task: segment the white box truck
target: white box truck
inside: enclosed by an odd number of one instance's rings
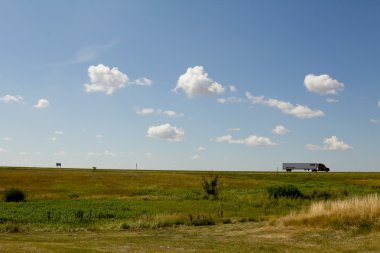
[[[324,165],[325,164],[319,163],[283,163],[283,170],[287,170],[285,171],[290,172],[293,170],[300,170],[316,172],[319,171],[323,171],[327,172],[331,170]]]

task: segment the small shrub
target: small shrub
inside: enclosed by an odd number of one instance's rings
[[[214,225],[216,224],[213,218],[211,217],[206,217],[202,215],[200,216],[199,214],[197,217],[193,217],[190,213],[189,217],[190,221],[190,225],[197,226],[205,226]]]
[[[9,223],[5,228],[5,231],[9,233],[16,233],[20,232],[20,226],[17,224],[13,223]]]
[[[205,193],[207,197],[212,197],[213,199],[217,199],[219,194],[218,183],[219,176],[217,175],[210,178],[211,179],[206,179],[204,176],[202,179],[202,186]]]
[[[321,199],[326,200],[336,198],[336,195],[330,192],[331,191],[323,190],[313,190],[313,192],[308,196],[312,199]]]
[[[71,199],[78,199],[79,197],[79,195],[75,193],[71,193],[67,196]]]
[[[121,226],[121,229],[126,230],[130,229],[131,227],[129,224],[125,223],[124,222]]]
[[[267,188],[267,193],[270,198],[276,198],[274,199],[283,198],[299,198],[303,197],[303,195],[299,190],[298,188],[293,185],[285,185],[281,186],[271,186]]]
[[[20,202],[25,201],[25,197],[26,197],[25,193],[21,190],[17,188],[10,188],[4,192],[4,201],[9,202]]]

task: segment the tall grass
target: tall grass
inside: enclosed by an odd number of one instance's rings
[[[346,229],[347,228],[370,228],[379,227],[380,223],[380,198],[377,194],[365,195],[367,196],[349,198],[344,200],[326,201],[322,201],[314,203],[305,211],[302,211],[297,213],[293,213],[279,220],[286,225],[305,225],[315,227],[329,227]]]

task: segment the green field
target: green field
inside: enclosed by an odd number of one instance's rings
[[[172,251],[197,252],[201,251],[244,252],[375,252],[380,246],[379,238],[380,232],[379,217],[372,217],[369,224],[367,219],[360,223],[325,223],[321,226],[302,221],[288,226],[282,222],[283,217],[293,212],[305,211],[315,202],[340,200],[380,193],[380,173],[283,173],[261,172],[218,172],[99,170],[34,168],[2,168],[0,170],[0,194],[13,187],[21,189],[26,193],[26,202],[0,202],[0,252],[21,252],[25,251],[44,252],[106,252],[125,251],[168,252]],[[270,196],[268,188],[290,185],[298,189],[302,195],[296,198],[282,197],[275,198]],[[217,199],[207,196],[202,187],[202,178],[207,179],[215,175],[219,176],[218,186],[219,192]]]

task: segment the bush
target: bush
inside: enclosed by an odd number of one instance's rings
[[[216,176],[211,177],[210,179],[202,178],[202,186],[205,193],[207,197],[213,197],[213,199],[217,199],[219,194],[218,183],[219,176],[216,175]]]
[[[7,189],[4,193],[4,201],[9,202],[20,202],[25,201],[25,197],[26,197],[25,193],[21,190],[17,188],[9,188],[11,189]]]
[[[75,193],[71,193],[67,196],[71,199],[78,199],[79,197],[79,195]]]
[[[298,188],[293,185],[285,185],[281,186],[272,186],[267,188],[267,193],[270,198],[276,198],[274,199],[283,198],[299,198],[303,197],[303,195],[299,190]]]

